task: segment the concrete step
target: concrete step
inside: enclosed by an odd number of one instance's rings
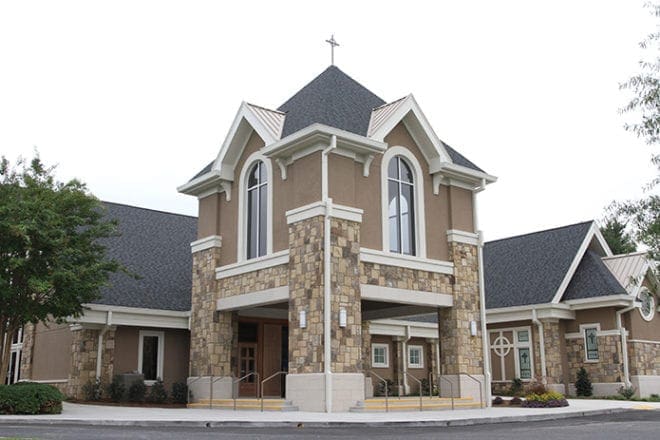
[[[387,410],[392,411],[420,411],[419,397],[395,397],[388,399],[387,404],[385,398],[371,398],[358,402],[356,406],[350,408],[350,412],[383,412]],[[424,397],[422,400],[422,411],[443,410],[452,409],[452,403],[450,398],[434,398]],[[471,398],[455,398],[453,407],[456,409],[473,409],[480,408],[481,404]]]
[[[200,399],[198,402],[190,403],[186,407],[193,408],[200,408],[225,409],[234,410],[234,399],[214,399],[211,401],[208,399]],[[284,399],[268,398],[264,398],[263,403],[263,411],[298,411],[297,407],[293,406],[291,402]],[[236,410],[256,410],[258,411],[262,409],[261,400],[253,398],[240,398],[236,400],[235,406]]]

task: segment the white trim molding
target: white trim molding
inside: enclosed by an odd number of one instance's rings
[[[31,382],[45,384],[51,384],[68,383],[68,379],[62,379],[42,380],[38,380],[26,379],[24,380],[19,380],[19,382],[25,381],[26,382]]]
[[[390,252],[389,220],[388,216],[389,210],[389,198],[388,169],[390,161],[397,156],[403,157],[410,165],[414,174],[413,188],[414,196],[414,213],[415,257],[426,258],[426,235],[425,212],[424,185],[424,175],[422,168],[417,159],[411,151],[404,147],[400,146],[391,146],[383,155],[381,162],[381,212],[382,234],[382,248],[384,252],[390,253],[396,255],[405,255],[397,253]]]
[[[272,238],[273,232],[272,228],[273,206],[273,168],[271,160],[258,151],[251,154],[245,161],[241,170],[238,185],[238,214],[237,237],[237,262],[247,261],[247,185],[248,173],[257,162],[261,161],[265,165],[267,176],[266,190],[267,194],[266,233],[266,255],[272,254]]]
[[[272,288],[240,295],[223,298],[218,299],[216,303],[216,311],[230,311],[262,306],[284,302],[288,302],[289,298],[289,286],[281,286],[283,287]]]
[[[518,306],[490,309],[486,309],[486,314],[487,324],[527,320],[533,320],[533,310],[536,310],[537,318],[546,320],[551,319],[560,319],[575,320],[575,311],[569,306],[565,304],[555,304],[547,303],[545,304],[538,304],[522,306]]]
[[[194,253],[213,248],[222,248],[222,237],[218,235],[213,235],[191,242],[190,247],[191,245],[191,252]]]
[[[369,330],[369,334],[374,335],[396,336],[401,337],[407,337],[407,328],[409,328],[409,336],[412,338],[438,339],[438,327],[436,323],[416,322],[394,319],[378,319],[376,320],[370,321]]]
[[[216,279],[218,280],[250,272],[266,269],[284,264],[288,264],[289,260],[289,249],[281,251],[264,256],[227,265],[216,268]]]
[[[660,341],[656,341],[639,339],[628,339],[628,342],[633,343],[640,343],[649,344],[660,345]]]
[[[449,242],[455,242],[477,246],[479,245],[479,234],[471,232],[464,231],[452,229],[447,231],[447,237]]]
[[[163,379],[164,357],[165,333],[161,331],[140,330],[139,333],[138,356],[138,362],[137,371],[143,374],[143,347],[144,337],[156,337],[158,338],[156,374],[157,378]],[[145,385],[153,385],[157,380],[145,380]]]
[[[417,270],[450,275],[454,275],[454,263],[447,261],[430,259],[387,252],[366,248],[360,248],[360,261],[365,262],[389,266],[402,267]]]
[[[453,295],[412,290],[379,286],[366,284],[360,284],[361,295],[361,299],[400,304],[435,307],[453,307]]]
[[[112,325],[135,326],[159,328],[189,329],[188,324],[190,315],[190,311],[177,311],[158,309],[137,308],[99,304],[83,304],[84,312],[80,317],[74,318],[68,318],[67,321],[75,326],[79,325],[83,327]]]
[[[325,215],[326,211],[326,204],[322,201],[318,201],[313,203],[287,211],[285,213],[288,225],[307,219]],[[330,216],[336,218],[361,223],[362,221],[363,210],[347,206],[335,204],[331,204]]]

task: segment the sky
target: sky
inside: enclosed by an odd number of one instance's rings
[[[334,64],[388,102],[412,92],[440,138],[499,180],[479,195],[479,225],[488,240],[599,218],[610,201],[643,197],[643,186],[654,177],[650,148],[622,127],[633,118],[618,111],[630,98],[618,85],[639,71],[638,62],[644,53],[637,44],[657,26],[641,0],[532,2],[528,1],[276,1],[19,1],[0,1],[0,154],[13,161],[18,157],[32,158],[36,148],[45,164],[57,164],[56,175],[61,180],[80,178],[99,199],[196,216],[197,199],[177,193],[176,189],[216,156],[242,100],[274,109],[330,65],[330,49],[325,41],[333,33],[338,43]]]

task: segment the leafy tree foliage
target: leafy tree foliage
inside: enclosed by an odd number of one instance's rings
[[[608,245],[614,254],[622,254],[631,253],[636,251],[636,245],[632,237],[626,230],[626,224],[620,221],[620,219],[616,217],[610,217],[605,220],[605,224],[600,229],[600,230]]]
[[[98,297],[100,288],[107,283],[110,273],[121,269],[119,262],[105,258],[105,249],[99,240],[116,234],[116,224],[104,220],[101,203],[88,192],[84,184],[76,180],[63,183],[55,180],[52,168],[45,167],[38,155],[28,163],[20,158],[14,167],[4,156],[0,162],[0,375],[0,384],[5,381],[10,355],[11,336],[24,325],[50,319],[62,322],[67,316],[78,316],[82,311],[82,304],[90,302]]]

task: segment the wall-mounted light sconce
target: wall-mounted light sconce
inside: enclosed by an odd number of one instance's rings
[[[470,332],[471,336],[477,336],[477,325],[476,321],[470,321]]]
[[[344,327],[346,327],[347,323],[347,313],[345,308],[341,308],[339,312],[339,326],[343,328]]]
[[[306,328],[306,312],[305,310],[301,310],[299,313],[299,322],[300,328]]]

